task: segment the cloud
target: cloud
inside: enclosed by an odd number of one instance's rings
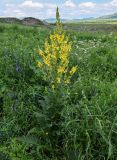
[[[62,5],[65,7],[72,7],[72,8],[76,7],[76,4],[70,0],[68,0]]]
[[[16,9],[15,11],[15,9],[11,11],[11,9],[8,9],[3,12],[4,14],[4,16],[13,17],[25,17],[26,15],[23,11]]]
[[[12,10],[14,11],[12,12],[19,13],[22,11],[17,9],[16,10]]]
[[[117,0],[112,0],[113,1],[109,4],[116,6],[117,6]]]
[[[79,4],[79,7],[84,8],[84,7],[87,8],[94,8],[96,5],[96,3],[90,2],[86,2]]]
[[[55,9],[56,11],[57,5],[55,4],[49,3],[45,3],[44,6],[44,8],[53,9]]]
[[[43,4],[38,2],[34,2],[30,0],[26,0],[28,1],[24,1],[20,6],[22,7],[35,8],[43,8]]]

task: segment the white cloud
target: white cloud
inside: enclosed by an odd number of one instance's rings
[[[26,15],[26,14],[22,12],[18,12],[16,15],[16,17],[25,17]]]
[[[6,5],[4,6],[9,7],[13,7],[15,5],[13,4],[6,3]]]
[[[73,1],[72,3],[72,0],[67,0],[63,5],[66,7],[72,7],[72,8],[76,7],[76,5]]]
[[[6,16],[11,17],[25,17],[26,15],[23,11],[19,10],[15,10],[15,8],[12,12],[9,8],[8,10],[5,10],[4,13],[5,18]]]
[[[56,9],[57,7],[57,5],[55,4],[49,3],[45,3],[44,5],[44,9],[46,6],[46,8],[51,9]]]
[[[79,4],[79,7],[85,8],[83,7],[90,8],[94,8],[96,5],[96,3],[90,2],[86,2]]]
[[[19,13],[22,11],[17,9],[16,10],[12,10],[14,11],[12,12]]]
[[[43,4],[38,2],[34,2],[30,0],[26,0],[28,1],[24,1],[21,5],[21,7],[25,7],[34,8],[43,8]]]
[[[117,0],[112,0],[113,1],[109,4],[116,6],[117,6]]]

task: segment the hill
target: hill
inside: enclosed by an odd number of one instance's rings
[[[23,24],[28,25],[44,25],[44,24],[41,20],[31,17],[27,17],[21,20],[22,25]]]
[[[17,18],[11,17],[0,17],[0,22],[3,23],[21,23],[21,20]]]
[[[43,23],[44,22],[40,20],[32,17],[28,17],[21,19],[16,18],[12,17],[3,17],[5,18],[0,18],[0,22],[3,23],[9,23],[16,24],[14,23],[18,24],[29,25],[33,26],[34,25],[46,25]]]
[[[102,16],[103,17],[98,17],[101,19],[110,19],[117,18],[117,13],[114,13],[114,14]]]

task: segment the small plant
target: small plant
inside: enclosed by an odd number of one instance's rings
[[[69,62],[71,47],[71,42],[69,42],[68,37],[66,37],[64,32],[62,29],[62,25],[60,21],[60,17],[58,8],[57,7],[56,16],[56,26],[52,35],[51,33],[49,40],[47,40],[45,41],[44,50],[40,50],[39,53],[40,59],[37,63],[43,74],[43,79],[49,82],[51,88],[58,88],[59,84],[63,84],[62,85],[70,83],[70,80],[73,75],[76,71],[77,70],[77,66],[73,66],[70,70],[69,67]]]

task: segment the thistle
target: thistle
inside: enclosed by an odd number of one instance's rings
[[[73,66],[70,70],[69,67],[69,61],[71,49],[71,44],[62,29],[62,25],[60,21],[60,16],[58,7],[57,6],[56,15],[56,26],[54,30],[53,34],[50,35],[49,40],[47,40],[45,41],[44,50],[40,50],[39,53],[40,60],[37,62],[38,66],[42,71],[44,80],[48,81],[50,85],[50,87],[54,88],[58,88],[61,85],[65,85],[69,83],[71,78],[76,71],[77,70],[77,66]]]

